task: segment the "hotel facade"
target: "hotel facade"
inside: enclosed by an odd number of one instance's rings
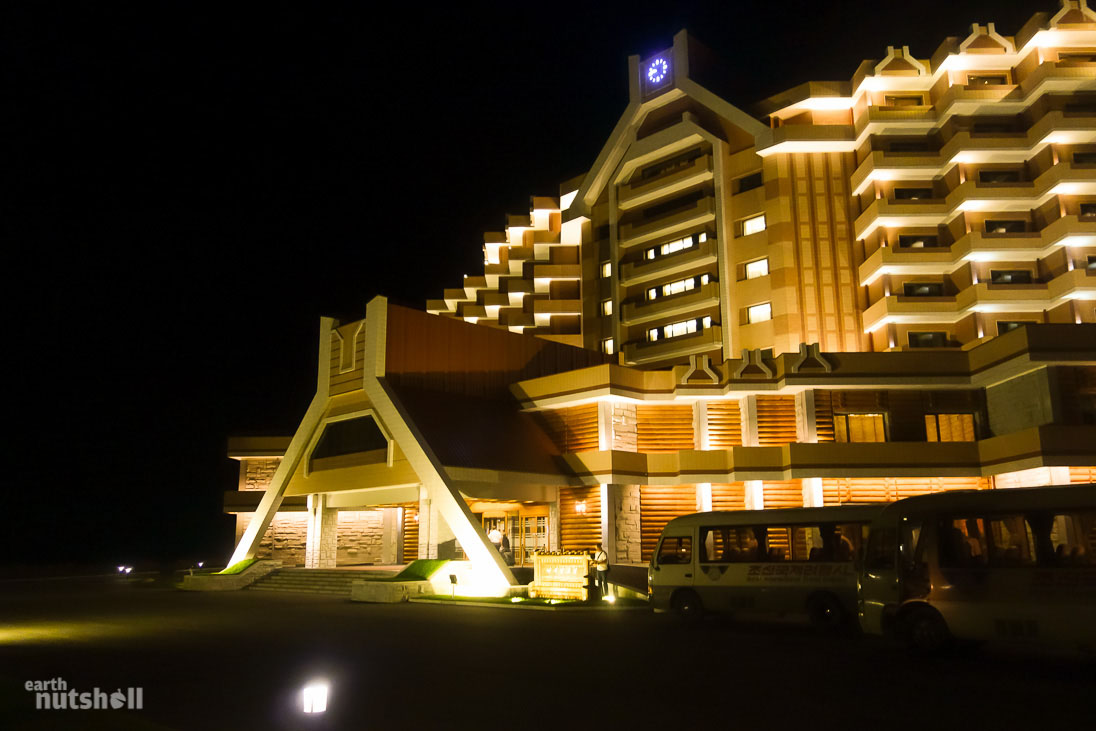
[[[237,516],[236,560],[257,555],[315,568],[465,555],[494,588],[516,580],[486,536],[495,527],[508,535],[519,565],[536,551],[586,549],[601,541],[615,563],[645,563],[668,519],[699,510],[742,510],[888,500],[942,490],[1096,482],[1096,15],[1083,0],[1064,0],[1057,12],[1039,13],[1011,36],[977,23],[966,37],[947,38],[929,59],[892,46],[843,81],[804,83],[743,110],[717,95],[709,52],[682,31],[663,52],[629,59],[630,102],[589,171],[561,185],[559,197],[533,196],[528,214],[508,217],[504,230],[485,234],[483,274],[467,277],[420,312],[374,299],[359,322],[321,321],[317,394],[293,437],[231,439],[230,455],[240,461],[240,488],[226,495],[224,508]]]

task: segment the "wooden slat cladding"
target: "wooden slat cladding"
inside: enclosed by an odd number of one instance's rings
[[[739,402],[735,400],[721,401],[713,401],[706,404],[707,417],[708,440],[711,449],[724,449],[742,445],[741,430],[741,412]]]
[[[733,483],[721,484],[712,483],[711,487],[712,495],[712,510],[745,510],[745,485],[743,481]]]
[[[598,403],[548,410],[536,413],[538,419],[562,453],[567,453],[598,449],[599,443],[598,416]]]
[[[1096,483],[1096,466],[1069,466],[1070,484],[1075,484]]]
[[[758,396],[756,400],[758,444],[762,446],[774,446],[797,442],[796,413],[794,396]]]
[[[652,486],[642,485],[640,489],[641,537],[641,558],[644,562],[649,560],[663,529],[671,519],[696,512],[696,491],[694,485],[669,486]]]
[[[763,481],[763,503],[765,509],[803,507],[801,479],[783,481]]]
[[[560,545],[562,550],[588,550],[594,548],[601,539],[601,487],[582,487],[580,488],[561,488],[559,492],[560,526]]]
[[[951,490],[990,489],[990,479],[983,477],[923,477],[893,478],[882,477],[878,478],[823,478],[823,497],[825,505],[839,505],[847,503],[891,502],[902,498]]]
[[[637,422],[637,448],[640,453],[659,453],[695,449],[695,436],[693,410],[692,406],[636,406]]]
[[[417,504],[412,503],[403,506],[402,545],[402,562],[407,563],[418,559],[418,542],[419,534],[418,509]]]
[[[835,442],[835,434],[833,418],[832,391],[816,390],[814,394],[815,422],[818,442]]]

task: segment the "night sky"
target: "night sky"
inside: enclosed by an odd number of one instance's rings
[[[971,22],[996,22],[999,32],[1014,34],[1035,10],[1056,11],[1056,2],[720,2],[398,4],[380,13],[376,4],[116,3],[9,7],[0,26],[0,71],[3,75],[4,266],[9,398],[5,513],[0,564],[224,560],[231,549],[231,519],[220,514],[222,491],[235,488],[237,464],[224,456],[229,434],[291,434],[313,394],[318,317],[361,318],[367,301],[379,293],[416,308],[482,267],[482,232],[501,229],[504,213],[526,213],[530,194],[557,195],[559,182],[589,169],[627,102],[627,56],[661,50],[682,27],[710,47],[729,69],[727,100],[741,107],[808,80],[848,80],[862,58],[880,58],[891,43],[928,57],[947,35],[966,36]]]

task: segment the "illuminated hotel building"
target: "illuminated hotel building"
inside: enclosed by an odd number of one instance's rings
[[[602,540],[616,563],[645,562],[662,527],[672,516],[707,509],[754,509],[885,500],[936,490],[1096,481],[1096,15],[1083,0],[1065,0],[1057,12],[1037,14],[1012,36],[978,23],[965,38],[948,38],[929,59],[889,46],[881,59],[863,62],[848,81],[804,83],[743,110],[711,91],[706,51],[682,31],[663,52],[629,60],[630,102],[590,169],[485,237],[483,270],[416,312],[375,300],[358,323],[322,322],[318,395],[293,440],[233,442],[244,488],[225,499],[240,524],[237,557],[276,554],[313,567],[367,561],[392,563],[461,551],[513,580],[487,541],[485,527],[499,525],[512,536],[519,562],[531,550],[587,548]]]

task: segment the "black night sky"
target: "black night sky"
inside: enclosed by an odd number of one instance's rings
[[[1,565],[199,560],[224,561],[231,548],[231,519],[221,514],[222,491],[235,488],[236,463],[224,457],[229,434],[291,434],[312,395],[318,316],[359,319],[376,293],[415,307],[481,268],[482,232],[501,228],[504,213],[525,213],[530,194],[556,195],[559,182],[589,169],[627,102],[627,56],[666,48],[675,32],[686,27],[730,68],[728,101],[742,107],[808,80],[848,80],[862,58],[880,58],[888,44],[905,45],[924,58],[948,35],[966,36],[971,22],[995,21],[1000,32],[1013,35],[1035,10],[1054,12],[1057,2],[928,1],[724,2],[397,4],[380,12],[378,4],[240,3],[22,4],[7,7],[0,29],[0,68],[4,81],[4,231],[8,433]]]

